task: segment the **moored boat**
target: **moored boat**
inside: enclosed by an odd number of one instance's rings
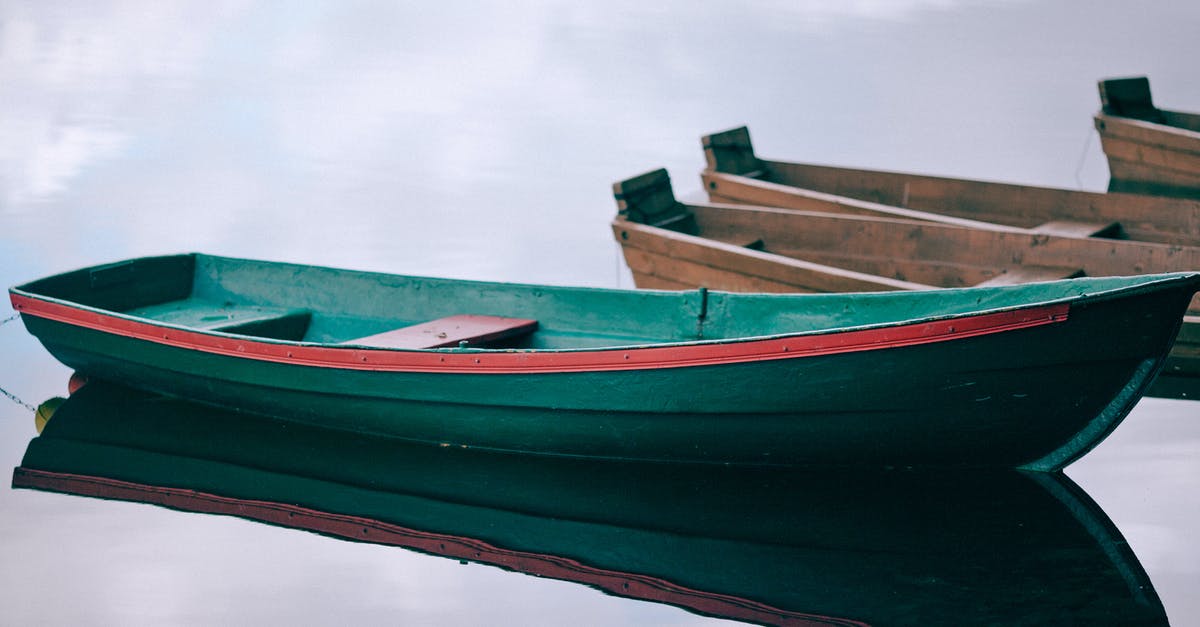
[[[1011,466],[1042,470],[1058,469],[1092,448],[1125,416],[1161,367],[1200,274],[1091,279],[977,289],[863,294],[789,295],[607,290],[430,279],[190,254],[132,260],[73,271],[11,289],[11,299],[29,331],[61,362],[87,375],[211,404],[333,427],[433,443],[555,455],[641,460],[792,465]]]
[[[1148,78],[1143,77],[1100,80],[1099,87],[1102,109],[1094,119],[1110,169],[1110,191],[1200,198],[1200,114],[1162,109],[1153,104]]]
[[[1085,276],[1107,276],[1200,269],[1200,248],[1096,238],[1063,237],[997,225],[987,228],[880,216],[753,206],[677,201],[665,170],[658,170],[615,184],[619,214],[612,226],[638,287],[670,289],[708,288],[756,292],[839,292],[873,290],[921,290],[936,287],[1011,284]],[[1190,379],[1200,377],[1200,344],[1194,339],[1200,324],[1200,301],[1197,297],[1184,317],[1186,330],[1172,355],[1167,373]],[[823,208],[846,199],[823,199],[811,206]]]
[[[770,625],[999,624],[1019,622],[1156,624],[1167,619],[1152,582],[1115,526],[1086,494],[1061,473],[982,472],[815,472],[809,470],[651,464],[505,455],[467,449],[431,447],[228,412],[93,382],[61,404],[40,436],[33,438],[12,478],[14,487],[158,505],[182,511],[226,515],[356,541],[395,546],[443,557],[591,586],[617,596],[676,605],[694,613]],[[144,529],[165,531],[137,515],[145,509],[110,507],[97,515],[120,516],[121,524],[104,524],[114,534],[139,537]],[[104,564],[102,546],[94,561]]]
[[[1125,193],[1100,193],[913,174],[839,167],[765,159],[756,155],[747,127],[740,127],[702,137],[707,166],[701,176],[711,201],[930,221],[986,229],[1002,225],[1055,236],[1125,239],[1185,246],[1200,246],[1200,201]]]

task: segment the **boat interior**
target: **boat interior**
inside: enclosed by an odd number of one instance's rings
[[[491,283],[413,277],[190,254],[132,260],[66,273],[14,288],[14,292],[109,311],[154,323],[197,331],[244,335],[267,340],[389,348],[580,349],[743,338],[890,324],[1058,301],[1076,296],[1153,282],[1155,277],[1096,279],[1008,288],[873,294],[773,295],[691,291],[618,290]]]

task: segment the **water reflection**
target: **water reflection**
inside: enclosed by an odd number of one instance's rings
[[[14,486],[155,504],[186,511],[224,514],[359,541],[381,543],[595,587],[615,595],[668,603],[697,613],[767,624],[1098,622],[1166,623],[1164,610],[1139,563],[1106,515],[1073,483],[1059,473],[859,474],[610,463],[488,454],[472,450],[428,447],[232,414],[93,382],[60,406],[44,432],[31,442],[14,477]]]

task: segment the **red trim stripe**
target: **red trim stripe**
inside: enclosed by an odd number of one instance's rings
[[[744,598],[688,588],[657,577],[593,567],[565,557],[501,548],[478,539],[417,530],[369,518],[333,513],[277,502],[233,498],[186,489],[139,484],[109,478],[47,471],[18,467],[14,472],[12,487],[29,488],[79,495],[152,504],[187,511],[232,516],[354,540],[401,547],[441,556],[487,564],[528,574],[579,583],[601,589],[618,596],[659,602],[691,610],[701,614],[772,625],[823,626],[866,626],[859,621],[784,610]]]
[[[630,348],[558,351],[544,350],[412,350],[376,349],[260,341],[244,336],[190,331],[12,294],[13,308],[22,313],[93,330],[174,347],[239,358],[315,367],[373,371],[498,374],[636,370],[718,365],[799,358],[936,343],[1064,322],[1069,313],[1069,304],[1063,303],[862,330],[744,340]]]

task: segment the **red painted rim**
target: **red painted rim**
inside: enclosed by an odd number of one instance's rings
[[[374,371],[499,374],[639,370],[730,364],[800,358],[894,348],[950,341],[1067,321],[1070,305],[1063,303],[869,329],[735,341],[589,350],[411,350],[379,349],[258,341],[245,336],[192,331],[127,318],[11,293],[12,306],[21,313],[120,336],[195,351],[245,359],[314,367]]]
[[[187,511],[234,516],[354,540],[401,547],[441,556],[487,564],[538,576],[574,582],[598,588],[618,596],[653,601],[687,609],[709,616],[724,617],[763,624],[810,626],[866,626],[860,621],[784,610],[744,598],[688,588],[657,577],[593,567],[565,557],[502,548],[473,538],[417,530],[369,518],[333,513],[278,502],[231,498],[192,490],[141,484],[102,477],[37,470],[20,467],[14,470],[13,486],[94,497],[152,504]]]

